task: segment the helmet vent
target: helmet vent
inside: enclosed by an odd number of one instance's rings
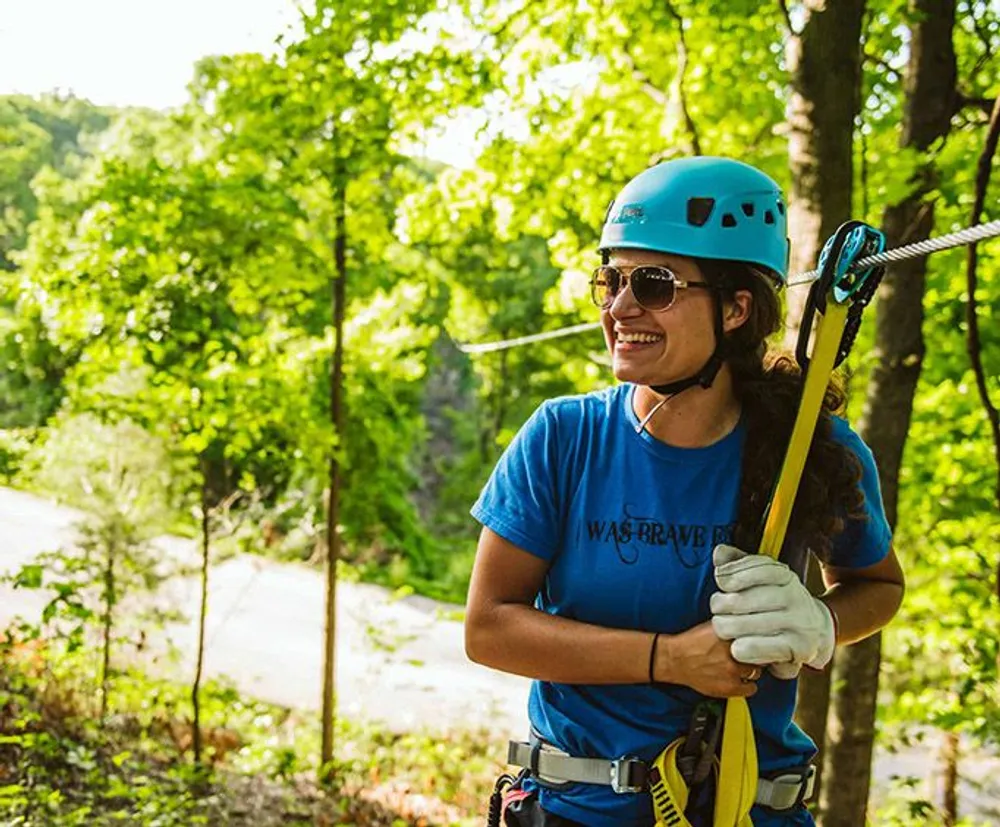
[[[754,216],[755,208],[753,202],[745,202],[740,205],[745,216],[751,218]]]
[[[777,209],[779,213],[779,214],[784,215],[785,213],[785,207],[783,203],[784,202],[778,201],[777,204]]]
[[[765,224],[771,225],[775,225],[775,218],[773,212],[770,210],[766,210],[764,214],[764,220]]]
[[[703,226],[708,220],[714,207],[715,201],[713,198],[693,197],[688,199],[687,206],[687,220],[689,224],[696,226]]]
[[[731,228],[737,226],[737,222],[735,217],[731,213],[727,213],[722,216],[721,223],[723,227]]]

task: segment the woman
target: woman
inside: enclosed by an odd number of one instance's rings
[[[604,391],[547,401],[532,415],[502,457],[472,511],[483,526],[468,597],[465,646],[472,661],[534,679],[528,705],[536,754],[598,760],[557,764],[542,759],[523,786],[531,795],[517,806],[525,823],[611,827],[654,823],[643,770],[666,746],[687,731],[695,708],[703,698],[749,697],[762,779],[785,775],[793,780],[791,800],[768,800],[759,781],[757,805],[751,813],[755,827],[813,824],[802,803],[815,746],[792,721],[798,672],[803,665],[821,669],[829,663],[835,645],[862,640],[887,624],[903,597],[903,576],[894,554],[871,452],[835,412],[844,398],[831,387],[799,490],[781,563],[755,555],[763,514],[794,421],[800,377],[788,359],[766,357],[765,339],[782,328],[777,289],[785,283],[788,254],[784,202],[778,185],[753,167],[728,159],[699,157],[665,162],[633,178],[608,210],[600,245],[603,262],[591,281],[618,385]],[[807,548],[820,558],[828,591],[817,600],[800,582]],[[629,778],[606,779],[627,764]],[[595,784],[578,780],[593,769]]]

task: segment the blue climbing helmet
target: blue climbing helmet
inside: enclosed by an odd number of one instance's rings
[[[748,165],[728,158],[698,156],[668,161],[645,170],[630,181],[608,208],[598,247],[606,265],[613,249],[641,249],[703,259],[717,259],[749,263],[766,275],[776,288],[786,284],[789,254],[785,201],[780,189],[770,177]],[[713,292],[715,349],[700,370],[692,376],[665,384],[649,385],[657,393],[671,396],[696,385],[709,388],[729,354],[729,344],[723,332],[722,300],[717,287]]]
[[[773,278],[777,286],[783,286],[787,278],[789,251],[785,201],[779,186],[768,176],[750,165],[727,158],[699,156],[663,162],[640,173],[625,186],[608,208],[598,248],[604,257],[615,248],[645,249],[690,257],[739,261],[757,265]]]

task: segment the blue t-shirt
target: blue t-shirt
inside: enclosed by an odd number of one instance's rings
[[[715,589],[711,551],[716,544],[730,540],[736,519],[745,428],[742,423],[717,443],[700,448],[677,448],[635,430],[639,423],[632,406],[633,384],[622,384],[603,391],[544,402],[506,449],[472,510],[473,516],[503,538],[551,564],[535,605],[548,613],[607,627],[677,634],[711,618],[709,599]],[[650,761],[667,745],[685,732],[700,694],[679,685],[573,685],[534,681],[530,692],[529,718],[540,737],[571,755],[612,759],[632,755]],[[749,700],[762,773],[806,764],[815,754],[814,744],[792,720],[798,681],[776,680],[765,670],[756,695]],[[833,417],[833,434],[860,457],[868,520],[851,522],[835,540],[830,559],[838,567],[865,567],[881,561],[889,551],[890,537],[871,451],[842,419]],[[620,827],[653,823],[649,794],[617,794],[607,785],[574,784],[558,788],[541,787],[543,808],[591,827]],[[754,827],[813,823],[805,810],[776,815],[753,809]]]

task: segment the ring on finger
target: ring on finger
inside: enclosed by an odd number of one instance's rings
[[[759,679],[761,675],[761,670],[759,666],[754,666],[747,675],[741,677],[741,681],[745,683],[750,683],[755,681]]]

